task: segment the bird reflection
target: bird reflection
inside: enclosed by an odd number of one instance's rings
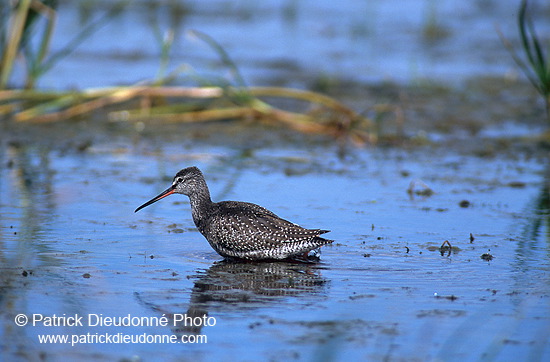
[[[200,322],[196,323],[189,323],[193,320],[197,321],[206,320],[209,311],[215,311],[218,315],[228,311],[232,313],[240,309],[258,308],[278,301],[283,297],[296,297],[308,295],[316,295],[321,296],[326,294],[327,280],[320,276],[320,264],[281,262],[241,262],[229,260],[224,260],[213,264],[209,269],[197,273],[190,278],[195,280],[191,293],[190,300],[186,313],[182,311],[181,303],[172,304],[163,304],[162,297],[171,302],[174,296],[172,292],[167,296],[144,295],[136,292],[136,297],[144,304],[156,312],[163,314],[170,320],[168,324],[176,335],[199,334],[204,324]]]

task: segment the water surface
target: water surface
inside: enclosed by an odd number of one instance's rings
[[[494,31],[495,24],[514,39],[517,1],[422,1],[346,2],[334,7],[335,2],[191,2],[154,6],[135,2],[40,79],[40,87],[65,89],[132,84],[155,76],[159,68],[160,41],[153,35],[173,28],[175,39],[168,71],[184,63],[190,66],[177,83],[192,81],[234,81],[212,48],[186,35],[191,28],[203,31],[218,41],[236,62],[248,85],[326,86],[360,112],[378,103],[388,103],[404,113],[404,137],[389,145],[344,148],[329,138],[299,135],[273,127],[226,122],[206,126],[108,124],[106,115],[86,116],[78,122],[46,126],[0,124],[0,355],[2,360],[240,360],[503,360],[550,360],[549,214],[547,145],[532,140],[545,126],[535,92],[515,82],[517,71]],[[134,214],[135,208],[168,187],[176,171],[193,164],[202,168],[214,199],[251,201],[305,227],[330,229],[334,245],[322,248],[319,263],[226,263],[194,228],[186,196],[173,196]],[[60,49],[86,20],[103,12],[62,2],[52,50]],[[201,343],[96,343],[94,336],[158,336]],[[15,324],[34,314],[49,317],[83,316],[84,325]],[[99,318],[165,318],[169,325],[117,326],[94,322]],[[76,343],[39,343],[44,335],[77,337]],[[381,126],[391,135],[399,133],[399,120],[386,118]],[[208,318],[210,325],[184,325],[180,317]],[[413,87],[376,85],[385,80]],[[542,34],[547,23],[538,21],[543,12],[534,16]],[[22,84],[21,63],[13,82]],[[444,86],[423,87],[424,79]],[[498,78],[499,82],[483,81],[486,76]],[[439,248],[447,240],[452,250]],[[462,82],[460,90],[447,87]]]
[[[24,145],[3,147],[2,163],[10,165],[1,176],[3,351],[4,357],[100,358],[178,359],[183,354],[190,359],[226,360],[230,354],[240,359],[309,360],[324,356],[330,359],[451,359],[545,360],[550,352],[547,345],[549,305],[547,205],[548,191],[541,159],[500,157],[486,158],[433,149],[366,149],[353,151],[346,160],[337,157],[337,149],[329,146],[300,146],[266,147],[246,156],[234,149],[197,143],[191,151],[169,142],[151,152],[148,146],[97,144],[80,154]],[[323,248],[319,264],[257,263],[239,264],[223,262],[193,226],[186,197],[176,195],[134,214],[134,208],[167,187],[176,170],[194,164],[203,169],[215,200],[228,199],[252,201],[304,226],[328,228],[335,244]],[[176,318],[180,315],[213,317],[216,325],[193,329],[185,326],[79,326],[75,327],[15,326],[12,318],[17,314],[88,315]],[[208,343],[200,344],[64,344],[38,344],[38,334],[91,334],[205,335]],[[411,181],[421,180],[435,192],[431,197],[406,193]],[[438,249],[446,239],[453,245],[451,252]],[[489,262],[480,257],[487,253],[494,257]],[[470,207],[459,206],[466,199]]]

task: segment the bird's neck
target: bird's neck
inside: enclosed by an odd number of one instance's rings
[[[209,191],[205,184],[205,187],[194,193],[189,196],[193,220],[196,226],[202,231],[201,228],[204,226],[203,223],[207,216],[212,203]]]

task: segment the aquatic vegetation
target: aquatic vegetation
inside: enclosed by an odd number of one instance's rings
[[[319,93],[298,89],[275,87],[251,87],[247,85],[238,68],[224,48],[208,35],[198,31],[193,31],[192,35],[205,42],[216,52],[223,64],[230,70],[231,78],[219,80],[213,84],[192,71],[189,66],[179,67],[168,73],[169,55],[173,40],[173,33],[169,31],[164,38],[158,36],[161,52],[160,67],[155,79],[151,81],[128,86],[108,87],[78,91],[58,92],[31,90],[8,90],[0,91],[0,115],[11,115],[13,120],[20,122],[44,123],[68,120],[94,112],[104,111],[106,106],[117,105],[117,109],[111,110],[105,117],[113,122],[137,122],[158,121],[171,123],[202,122],[236,119],[245,119],[285,126],[301,132],[330,135],[337,139],[360,144],[376,142],[376,135],[369,120],[335,99]],[[277,108],[261,98],[290,98],[316,105],[311,111],[302,113],[289,111]],[[201,85],[195,87],[167,86],[163,85],[180,76],[182,69],[187,70]]]
[[[500,35],[502,40],[507,48],[510,52],[514,60],[538,92],[544,98],[546,109],[546,116],[550,122],[550,62],[548,59],[548,49],[544,49],[537,34],[532,19],[527,15],[528,0],[522,0],[519,10],[518,17],[518,26],[522,49],[526,59],[522,58],[507,39]]]
[[[49,49],[57,16],[56,9],[58,2],[54,0],[33,1],[29,0],[21,0],[12,7],[11,2],[3,2],[0,6],[0,51],[3,55],[0,64],[0,89],[6,89],[10,80],[17,57],[20,53],[24,56],[26,71],[25,89],[33,89],[40,77],[73,51],[80,45],[95,31],[123,9],[128,0],[118,1],[102,16],[95,20],[83,25],[82,29],[75,37],[59,50],[50,53]],[[36,32],[39,39],[35,45],[31,40],[36,28],[40,29]]]
[[[444,26],[440,20],[437,15],[437,10],[436,6],[437,2],[431,0],[427,2],[427,12],[425,22],[422,29],[422,34],[426,42],[431,42],[438,41],[448,37],[450,35],[448,29]]]

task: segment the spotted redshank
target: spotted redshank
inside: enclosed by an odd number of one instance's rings
[[[309,252],[322,246],[334,242],[319,236],[330,231],[319,229],[307,229],[279,217],[272,212],[258,205],[246,202],[224,201],[215,203],[211,201],[210,193],[202,172],[196,167],[188,167],[178,172],[174,178],[171,186],[160,194],[137,208],[135,212],[168,196],[177,193],[189,196],[193,221],[198,229],[217,253],[225,257],[252,260],[306,258]]]

